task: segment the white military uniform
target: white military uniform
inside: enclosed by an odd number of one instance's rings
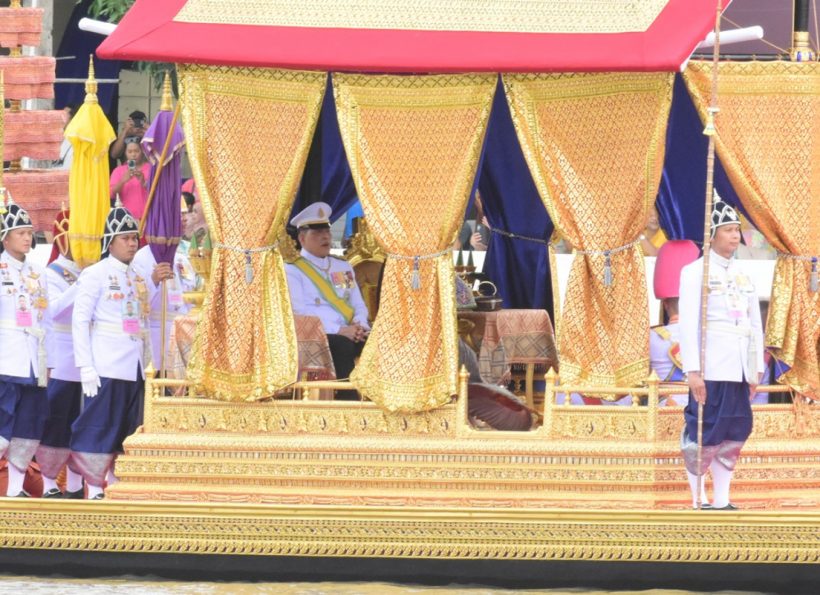
[[[146,299],[149,304],[152,296],[145,280],[130,266],[110,256],[84,270],[77,281],[77,290],[72,323],[76,367],[94,367],[101,377],[132,381],[137,380],[137,369],[144,370],[144,339],[146,332]],[[144,371],[140,375],[144,380]]]
[[[166,355],[174,319],[178,316],[187,314],[191,306],[183,301],[183,293],[196,290],[197,283],[197,276],[191,264],[186,251],[178,248],[175,253],[173,270],[175,275],[173,281],[166,282],[167,300],[166,331],[165,330]],[[151,275],[157,263],[149,245],[139,250],[135,256],[132,264],[134,269],[145,281],[150,293],[154,296],[150,306],[149,327],[153,365],[156,370],[160,370],[161,348],[161,305],[162,295],[159,286],[154,285]]]
[[[47,344],[48,366],[50,370],[50,378],[74,382],[80,382],[79,368],[75,365],[72,332],[72,315],[77,289],[76,281],[81,273],[80,267],[74,262],[61,255],[54,262],[63,272],[59,272],[50,266],[46,268],[46,275],[49,297]]]
[[[711,251],[710,256],[709,279],[709,300],[707,310],[707,356],[703,379],[707,380],[757,383],[759,373],[765,370],[763,336],[758,298],[752,281],[738,267],[734,258],[727,259]],[[688,291],[681,291],[679,309],[681,358],[684,372],[700,371],[700,302],[703,268],[703,257],[681,269],[680,285]]]
[[[10,256],[8,252],[3,252],[0,256],[0,345],[2,345],[2,357],[0,357],[0,375],[28,379],[32,373],[39,378],[41,387],[46,385],[46,347],[45,338],[47,322],[46,312],[48,297],[45,270],[29,258],[21,262]]]
[[[331,256],[319,258],[302,249],[301,256],[329,280],[334,287],[337,295],[347,301],[354,311],[353,319],[349,322],[323,298],[316,286],[294,264],[285,265],[292,306],[295,315],[315,316],[321,319],[326,334],[337,334],[343,326],[355,323],[369,330],[368,311],[355,280],[355,275],[351,266],[347,261]]]

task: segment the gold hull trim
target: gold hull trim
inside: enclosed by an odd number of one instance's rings
[[[512,509],[508,510],[265,505],[98,502],[63,502],[6,500],[0,516],[0,548],[70,550],[131,553],[458,559],[486,559],[748,563],[816,563],[820,554],[820,512],[805,513],[765,512],[712,513],[708,512],[534,510]]]

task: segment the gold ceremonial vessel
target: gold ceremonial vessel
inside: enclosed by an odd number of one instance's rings
[[[171,563],[206,570],[225,564],[244,569],[300,561],[308,574],[341,558],[356,558],[341,574],[355,577],[356,564],[488,564],[477,576],[502,582],[520,571],[545,581],[552,568],[589,570],[641,574],[651,562],[658,574],[767,577],[807,577],[820,559],[820,412],[812,388],[793,380],[810,368],[793,342],[818,303],[803,286],[801,252],[784,239],[776,276],[779,305],[786,290],[800,298],[771,311],[795,364],[783,384],[758,386],[758,392],[789,393],[792,403],[754,405],[754,431],[741,453],[732,485],[737,511],[694,511],[680,449],[683,414],[668,398],[689,392],[684,382],[661,382],[644,356],[627,361],[621,354],[643,348],[630,315],[648,309],[644,296],[623,297],[644,281],[644,260],[634,240],[654,196],[641,185],[662,171],[665,128],[675,74],[666,72],[588,73],[503,73],[401,75],[333,73],[329,82],[326,69],[284,70],[265,62],[230,63],[231,57],[178,65],[181,122],[210,233],[192,241],[188,257],[204,284],[186,296],[195,330],[185,377],[165,378],[147,370],[143,425],[126,440],[116,463],[117,483],[107,486],[103,502],[7,499],[0,511],[0,544],[8,556],[18,553],[70,556],[75,567],[87,568],[113,554],[150,572]],[[453,266],[452,249],[479,163],[496,86],[503,91],[546,211],[587,242],[576,254],[567,294],[580,298],[554,315],[561,353],[559,359],[547,313],[542,357],[511,361],[502,374],[537,420],[530,431],[491,431],[470,418],[467,369],[458,365],[458,339],[475,348],[476,324],[506,325],[499,289],[476,298],[478,312],[456,312],[454,277],[476,280],[472,251]],[[285,232],[326,96],[335,100],[343,146],[366,218],[345,255],[353,267],[374,324],[351,379],[308,380],[305,360],[320,353],[301,351],[283,267],[299,255]],[[555,197],[607,189],[555,183],[586,166],[584,153],[547,161],[542,128],[604,132],[614,113],[642,118],[622,143],[637,164],[633,180],[614,166],[610,177],[637,191],[632,216],[621,204],[576,211]],[[588,34],[574,20],[590,3],[570,1],[565,15],[555,2],[532,7],[539,19],[508,15],[509,5],[489,2],[454,23],[443,3],[421,1],[422,20],[408,24],[411,34],[438,17],[443,32],[482,33],[485,17],[500,33]],[[300,32],[309,17],[296,2],[214,2],[176,0],[162,27],[220,27]],[[631,17],[615,2],[603,2],[588,16],[597,33],[639,37],[673,0],[635,3]],[[162,59],[175,48],[144,48],[159,42],[135,23],[151,1],[138,0],[101,53]],[[360,12],[316,15],[329,35],[344,35],[357,17],[365,31],[380,29],[379,2],[353,3]],[[479,355],[490,369],[509,346],[499,329],[494,349]],[[816,64],[780,64],[788,76],[820,75]],[[333,391],[355,389],[365,396],[361,401],[332,401]],[[711,76],[702,60],[687,67],[687,78]],[[419,121],[454,138],[433,138]],[[598,111],[580,105],[606,95]],[[543,248],[556,275],[554,246]],[[629,394],[631,406],[609,406]],[[582,396],[589,404],[573,405],[569,395]],[[475,578],[473,565],[455,578]],[[390,13],[388,23],[404,22],[401,14]],[[535,344],[532,327],[519,333]],[[414,203],[415,193],[436,199]],[[817,94],[808,82],[799,93]],[[633,105],[623,97],[637,88]]]

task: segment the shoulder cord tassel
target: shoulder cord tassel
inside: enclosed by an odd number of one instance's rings
[[[265,252],[271,250],[275,250],[278,246],[278,242],[274,243],[274,244],[267,246],[255,248],[245,248],[230,246],[220,243],[215,243],[214,247],[218,249],[222,249],[243,254],[245,261],[245,280],[248,285],[254,282],[254,271],[252,257],[255,254]]]

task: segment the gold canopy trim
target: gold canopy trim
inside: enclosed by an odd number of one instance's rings
[[[370,230],[388,256],[384,270],[378,317],[351,380],[363,395],[389,411],[420,412],[446,404],[455,393],[458,361],[454,269],[450,249],[458,232],[475,177],[496,84],[496,75],[371,76],[338,74],[333,77],[336,105],[342,138],[354,180]],[[419,289],[413,289],[414,265],[413,257],[417,257]]]
[[[548,2],[540,0],[337,0],[330,2],[326,0],[244,0],[240,3],[221,0],[188,0],[173,20],[180,22],[288,27],[439,31],[467,31],[529,33],[617,33],[642,32],[648,29],[667,4],[669,0],[642,0],[638,2],[567,0]]]
[[[503,75],[504,85],[518,139],[539,193],[557,231],[578,250],[571,267],[566,294],[558,325],[562,379],[568,383],[589,382],[605,386],[628,386],[644,381],[648,368],[648,309],[643,258],[635,242],[645,225],[654,201],[663,165],[666,125],[671,101],[673,73],[588,73],[562,74]],[[613,283],[605,282],[608,259]]]
[[[813,62],[727,62],[721,63],[718,81],[719,113],[716,117],[716,150],[733,186],[755,225],[781,254],[776,264],[765,338],[772,354],[791,368],[778,380],[815,399],[820,399],[820,292],[810,292],[811,263],[807,257],[820,256],[820,101],[820,64]],[[703,122],[711,97],[711,63],[692,60],[684,73],[684,79]]]
[[[192,168],[214,245],[211,275],[189,365],[188,376],[209,397],[230,401],[254,400],[269,396],[297,379],[298,357],[295,329],[282,256],[276,247],[290,212],[317,122],[326,83],[326,74],[268,69],[201,66],[179,66],[182,117]],[[248,261],[253,272],[251,281],[246,280]]]

